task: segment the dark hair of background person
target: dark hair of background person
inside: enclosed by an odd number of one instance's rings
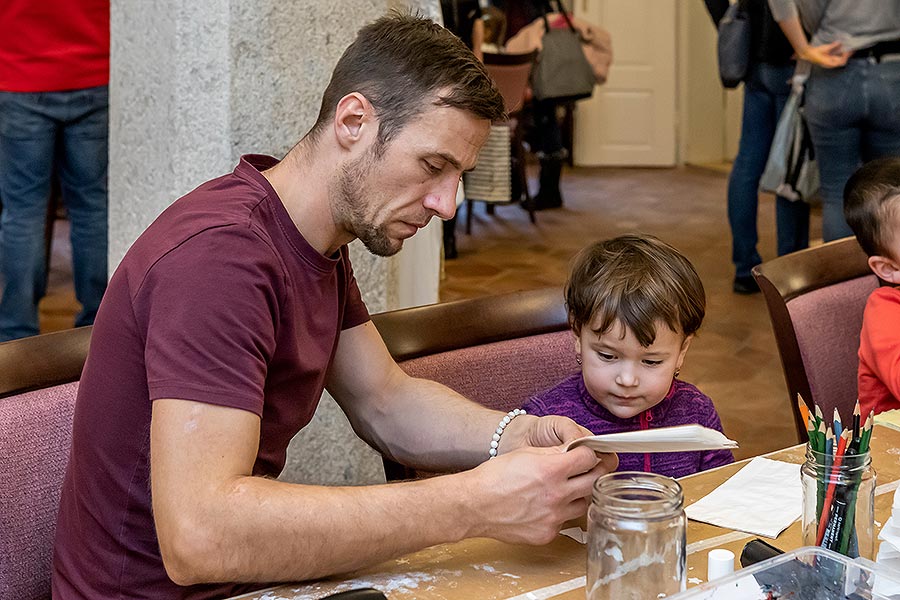
[[[589,326],[599,318],[600,325],[595,331],[605,334],[618,320],[631,331],[644,348],[654,343],[658,323],[663,321],[672,331],[690,335],[698,330],[705,315],[705,293],[700,277],[688,259],[671,246],[652,236],[631,234],[595,243],[583,249],[576,257],[565,288],[566,303],[571,327],[579,335],[583,326]]]
[[[359,92],[371,102],[379,120],[378,143],[382,147],[411,120],[425,110],[428,99],[434,97],[433,105],[458,108],[490,122],[505,118],[503,99],[483,66],[461,40],[446,29],[424,17],[393,12],[360,29],[355,40],[345,51],[334,68],[331,79],[324,93],[317,121],[308,135],[313,139],[332,120],[339,100],[351,92]]]
[[[870,256],[877,255],[895,259],[900,259],[890,255],[889,246],[896,235],[900,235],[900,231],[894,231],[893,226],[900,214],[900,157],[890,157],[870,161],[858,169],[850,178],[844,188],[844,216],[863,250]]]

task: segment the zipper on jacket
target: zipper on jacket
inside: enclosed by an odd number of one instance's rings
[[[647,409],[641,413],[640,418],[640,424],[641,430],[645,430],[649,429],[649,425],[652,420],[651,410]],[[644,472],[651,472],[651,460],[650,453],[644,453]]]

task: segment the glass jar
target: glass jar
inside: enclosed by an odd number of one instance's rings
[[[832,456],[812,449],[807,444],[806,461],[801,468],[803,495],[802,526],[804,546],[820,546],[853,558],[861,556],[871,560],[874,556],[874,498],[876,483],[875,473],[871,466],[871,457],[869,452],[842,456],[837,467]]]
[[[594,484],[592,500],[588,515],[588,548],[586,591],[588,600],[618,600],[660,598],[684,590],[686,585],[686,519],[683,508],[683,493],[678,481],[658,474],[638,472],[617,472],[600,477]]]

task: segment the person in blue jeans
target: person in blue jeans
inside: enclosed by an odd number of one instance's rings
[[[806,86],[804,109],[820,173],[824,240],[829,241],[853,235],[843,215],[843,192],[849,177],[865,162],[883,157],[900,156],[900,0],[819,0],[815,2],[792,0],[769,0],[773,14],[799,58],[813,64]]]
[[[28,0],[5,0],[13,4],[0,23],[0,113],[0,287],[0,341],[39,334],[38,305],[46,290],[45,230],[52,178],[57,177],[70,224],[75,295],[82,307],[75,320],[75,326],[92,324],[107,283],[108,212],[107,197],[109,44],[109,0],[49,0],[37,4]]]
[[[850,58],[843,68],[831,69],[815,66],[807,83],[806,96],[806,114],[819,165],[823,200],[823,238],[827,241],[853,235],[843,216],[843,190],[851,175],[864,163],[878,158],[900,156],[900,40],[898,40],[892,61],[879,62],[873,55],[864,51]]]
[[[750,294],[760,291],[751,274],[751,269],[762,262],[758,249],[758,230],[757,225],[759,181],[765,168],[779,116],[790,94],[790,80],[794,70],[791,47],[773,19],[766,0],[745,0],[744,5],[751,23],[751,63],[744,85],[742,124],[738,153],[734,161],[728,184],[728,219],[732,234],[732,258],[735,268],[733,291],[742,294]],[[776,196],[777,252],[779,256],[805,248],[809,245],[809,204]],[[729,0],[704,0],[708,10],[717,26],[728,7]]]

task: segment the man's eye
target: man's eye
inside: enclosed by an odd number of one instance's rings
[[[437,174],[441,172],[442,170],[441,168],[427,161],[425,161],[426,168],[429,173],[432,174]]]

